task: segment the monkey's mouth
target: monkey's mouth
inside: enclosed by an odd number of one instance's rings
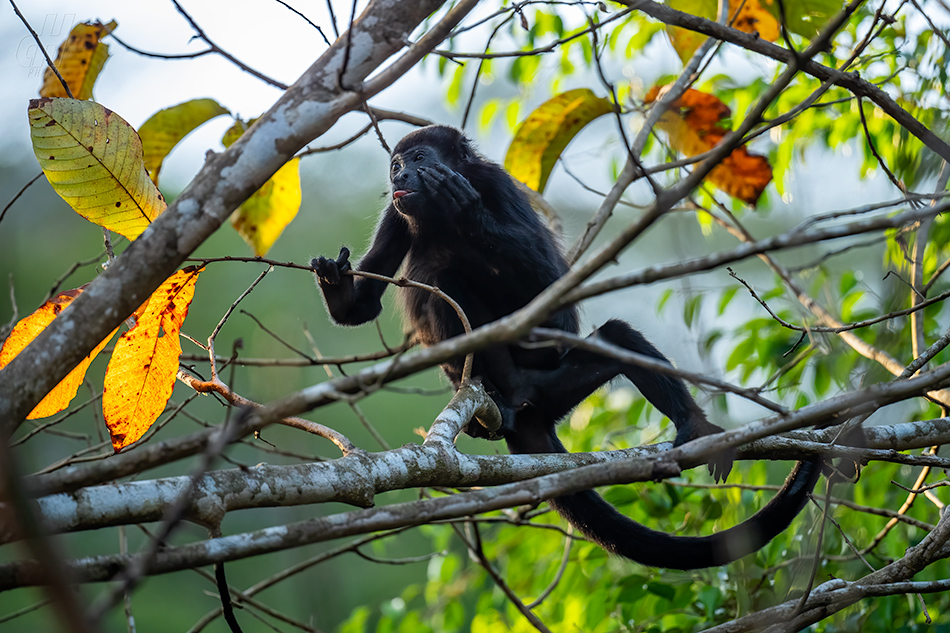
[[[415,192],[408,190],[397,190],[393,192],[393,198],[395,199],[399,199],[403,197],[411,194]]]

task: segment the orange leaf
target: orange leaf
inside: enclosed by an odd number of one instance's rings
[[[780,25],[774,16],[761,6],[759,0],[745,0],[741,5],[739,12],[731,25],[739,31],[756,34],[762,39],[769,41],[776,41],[780,34]]]
[[[104,418],[112,439],[113,448],[117,452],[141,438],[162,412],[173,391],[181,349],[179,333],[193,297],[200,268],[188,267],[172,275],[154,292],[133,328],[122,335],[116,345],[106,371],[102,401]]]
[[[0,371],[45,329],[84,289],[80,288],[63,292],[47,301],[35,312],[18,322],[0,349]],[[75,396],[89,366],[92,361],[114,335],[115,329],[55,387],[43,399],[26,418],[35,419],[51,416],[65,409]]]
[[[108,57],[108,45],[101,43],[101,38],[110,33],[116,28],[117,24],[114,20],[107,24],[95,23],[80,23],[75,25],[66,40],[60,45],[55,65],[68,85],[74,98],[81,100],[91,99],[93,85]],[[45,71],[40,92],[40,97],[69,97],[59,79],[48,67]]]
[[[759,0],[743,0],[743,2],[730,4],[730,26],[744,32],[756,34],[762,39],[774,42],[780,34],[779,23],[773,15],[760,4]],[[705,40],[706,36],[694,31],[678,27],[667,25],[666,29],[672,45],[682,61],[687,62]],[[717,0],[666,0],[665,4],[673,9],[699,17],[716,21],[719,9]],[[734,4],[739,6],[738,13],[734,13]],[[765,0],[771,8],[773,0]]]
[[[699,155],[715,147],[729,130],[720,123],[731,115],[730,109],[713,95],[689,88],[659,120],[657,127],[668,134],[670,145],[685,156]],[[748,152],[745,146],[739,146],[706,176],[718,188],[754,207],[761,194],[772,178],[772,169],[766,157]],[[645,103],[652,103],[658,96],[661,88],[655,85],[645,97]]]

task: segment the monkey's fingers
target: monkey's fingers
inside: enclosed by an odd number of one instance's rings
[[[432,192],[434,197],[440,200],[443,207],[447,208],[452,212],[461,212],[472,209],[481,202],[480,196],[468,180],[456,172],[444,165],[439,164],[433,167],[420,168],[419,173],[423,182]]]
[[[322,257],[311,259],[311,266],[320,282],[330,285],[337,285],[340,281],[340,270],[336,261]]]
[[[735,450],[731,448],[722,451],[711,458],[707,466],[710,474],[717,483],[725,482],[732,468],[735,457]]]
[[[336,261],[337,266],[341,267],[345,265],[349,267],[349,263],[348,259],[350,255],[349,249],[345,246],[341,246],[340,252]]]

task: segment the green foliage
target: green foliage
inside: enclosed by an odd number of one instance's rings
[[[374,557],[400,559],[411,546],[431,555],[425,562],[407,566],[398,590],[380,600],[357,595],[360,604],[335,630],[346,633],[535,631],[469,547],[477,541],[496,576],[527,604],[546,595],[532,611],[556,630],[670,632],[702,630],[801,595],[812,579],[860,579],[868,570],[851,549],[874,543],[889,518],[861,507],[897,511],[909,494],[891,483],[913,484],[920,469],[874,461],[855,484],[838,485],[833,496],[859,505],[858,510],[832,503],[819,545],[825,485],[794,524],[755,554],[719,569],[684,572],[646,568],[611,556],[575,535],[546,505],[491,513],[466,522],[430,525],[372,544]],[[827,330],[803,297],[818,301],[832,318],[848,325],[909,307],[916,239],[928,240],[920,262],[930,298],[950,288],[950,276],[934,277],[950,259],[950,213],[925,225],[890,231],[867,243],[825,244],[772,255],[772,261],[750,265],[756,294],[780,319],[775,318],[724,273],[689,295],[665,286],[655,308],[681,331],[696,337],[719,377],[757,392],[792,410],[856,388],[892,380],[894,372],[855,350],[864,342],[902,365],[912,359],[910,318],[905,315],[848,331],[852,343]],[[573,89],[618,96],[625,134],[636,135],[648,87],[672,82],[681,70],[664,25],[634,10],[590,36],[590,26],[619,14],[590,3],[519,4],[521,12],[503,11],[489,21],[484,51],[506,53],[491,60],[434,58],[448,104],[461,111],[479,80],[495,87],[478,91],[475,118],[481,131],[514,130],[540,102]],[[755,237],[782,232],[799,224],[816,210],[773,203],[791,200],[793,177],[811,155],[858,158],[857,163],[836,162],[835,169],[851,169],[863,180],[880,179],[895,200],[906,190],[928,193],[943,161],[872,101],[800,72],[759,119],[750,148],[767,156],[773,179],[753,217],[748,206],[704,187],[677,211],[694,214],[711,251],[736,244],[719,222],[743,223]],[[883,90],[919,122],[944,139],[950,132],[946,87],[950,82],[947,44],[907,2],[891,19],[877,14],[878,5],[864,4],[837,40],[815,61],[853,74]],[[789,472],[787,463],[740,462],[725,487],[710,491],[710,478],[699,468],[671,481],[607,487],[599,491],[624,514],[652,528],[687,535],[710,534],[738,523],[765,505],[773,491],[748,488],[780,484]],[[623,448],[672,439],[672,424],[635,391],[616,389],[595,394],[575,410],[560,428],[564,443],[573,453]],[[728,131],[741,123],[786,67],[732,46],[722,46],[723,56],[702,70],[693,88],[714,96],[732,111],[718,122]],[[815,631],[929,631],[950,628],[950,596],[925,594],[926,616],[916,597],[902,595],[864,600],[810,628]],[[801,52],[826,19],[842,6],[841,0],[784,1],[791,45]],[[864,557],[877,569],[900,557],[928,532],[916,525],[898,521]],[[701,393],[707,412],[738,426],[750,405],[737,406],[738,394]],[[627,158],[616,125],[602,142],[604,179],[615,181]],[[310,224],[286,237],[297,241],[280,256],[291,261],[310,248],[310,236],[339,223],[311,214]],[[920,398],[887,413],[892,423],[945,415],[937,405]],[[648,167],[681,157],[665,136],[650,136],[640,159]],[[261,400],[316,381],[317,367],[289,382],[270,378],[255,384]],[[920,311],[924,341],[932,344],[948,327],[942,302]],[[930,525],[939,521],[939,507],[920,496],[905,515]],[[254,308],[270,322],[286,316],[285,297],[274,295]],[[922,570],[913,580],[947,579],[950,567],[945,560]],[[717,2],[690,0],[673,5],[708,16],[717,8]],[[660,187],[677,181],[695,165],[654,173]],[[271,355],[248,330],[249,357]],[[358,243],[353,225],[329,241]],[[24,271],[28,293],[50,286]],[[798,266],[787,275],[769,272],[792,261]],[[365,445],[362,429],[346,429],[358,444]],[[764,8],[777,17],[780,3],[762,0]],[[950,361],[945,349],[929,362],[934,365]],[[652,196],[647,186],[629,197]],[[321,200],[334,183],[321,182]],[[545,167],[547,179],[561,150]],[[405,418],[429,419],[413,409]],[[885,170],[902,184],[893,186]]]
[[[572,546],[569,561],[551,595],[533,610],[542,621],[597,632],[638,630],[693,631],[729,621],[732,617],[776,604],[801,593],[810,575],[820,510],[812,507],[761,551],[725,568],[690,572],[650,569],[608,556],[599,547],[576,539]],[[448,547],[451,553],[431,559],[426,584],[406,591],[401,598],[376,608],[377,627],[369,626],[365,608],[358,609],[340,632],[371,631],[534,631],[483,569],[468,556],[451,526],[427,526],[424,530],[432,542],[433,551]],[[708,533],[737,523],[762,506],[773,493],[729,488],[714,492],[690,487],[690,481],[709,481],[698,469],[675,483],[609,487],[602,492],[622,513],[655,529],[691,534]],[[543,507],[538,510],[496,513],[485,518],[479,529],[486,556],[506,584],[527,603],[538,597],[558,575],[565,544],[566,523]],[[630,392],[594,395],[573,414],[563,438],[573,452],[652,442],[668,423],[652,413],[636,428],[631,424],[642,417],[641,397]],[[907,630],[922,630],[917,602],[900,596],[862,603],[823,623],[819,631],[887,631],[890,621],[909,622]],[[910,468],[877,464],[865,470],[858,486],[842,485],[835,488],[835,497],[852,497],[856,504],[896,508],[907,494],[887,482],[907,478]],[[853,578],[866,573],[851,557],[840,532],[827,528],[822,549],[827,556],[844,555],[843,561],[822,560],[817,578]],[[832,505],[833,516],[853,543],[866,543],[884,526],[886,519]],[[903,555],[904,548],[922,538],[923,530],[899,523],[868,559],[878,566]],[[779,484],[787,473],[787,463],[739,463],[731,479],[750,485]],[[949,623],[950,597],[926,596],[929,613],[935,622]],[[920,502],[909,513],[923,521],[936,521],[937,509]],[[946,562],[925,570],[928,579],[950,572]],[[816,491],[820,506],[823,483]],[[604,437],[610,437],[610,447],[601,444]]]

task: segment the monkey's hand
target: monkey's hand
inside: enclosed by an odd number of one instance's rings
[[[472,217],[469,212],[482,206],[481,196],[466,178],[443,164],[437,164],[433,166],[420,167],[418,171],[421,179],[426,188],[428,200],[438,200],[444,212],[454,215],[465,213],[467,217]]]
[[[673,445],[678,446],[696,438],[723,432],[724,429],[715,424],[711,423],[703,417],[693,417],[688,424],[684,424],[678,432]],[[708,463],[708,470],[717,483],[725,481],[731,470],[735,456],[735,451],[732,447],[722,450],[711,457]]]
[[[349,261],[350,250],[343,245],[336,260],[322,257],[313,258],[310,263],[321,286],[326,285],[339,285],[344,278],[344,274],[351,269],[351,265]]]
[[[322,257],[313,258],[310,264],[315,273],[318,284],[322,292],[329,312],[332,318],[339,323],[346,323],[348,314],[355,301],[353,276],[344,274],[352,269],[349,260],[350,251],[344,246],[335,260]]]

